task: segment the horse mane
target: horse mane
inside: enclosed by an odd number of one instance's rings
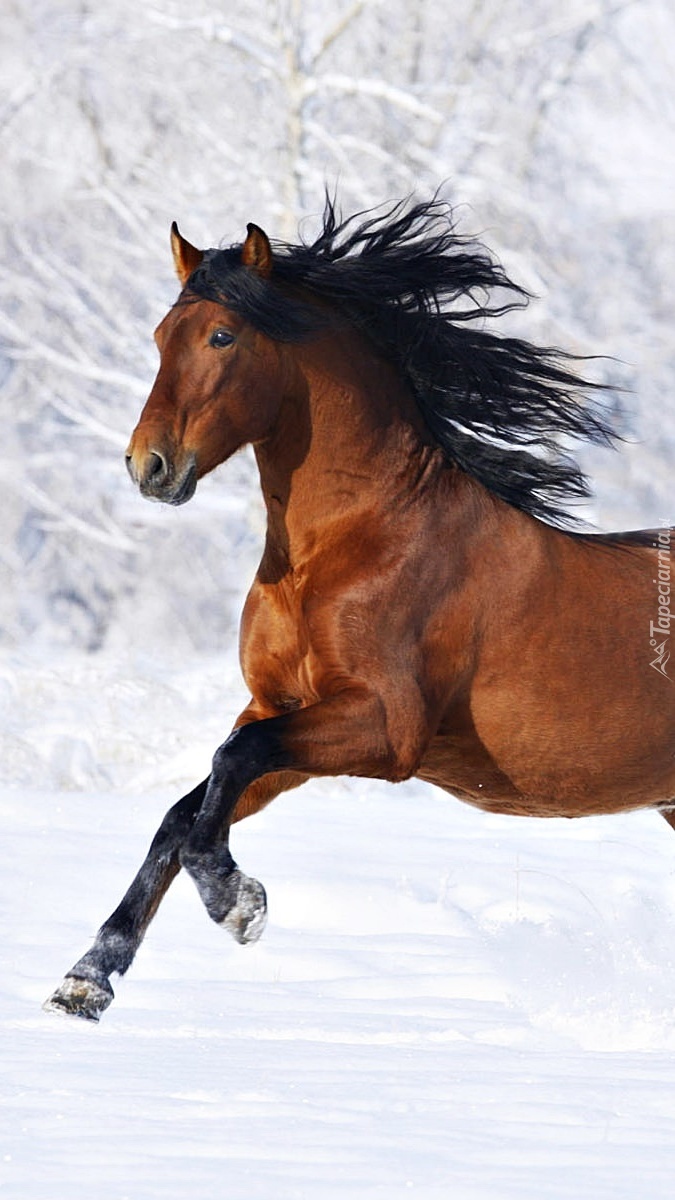
[[[272,275],[267,279],[241,266],[241,245],[210,251],[188,281],[184,299],[196,296],[223,302],[272,339],[296,343],[336,320],[349,322],[369,338],[377,352],[397,367],[410,386],[433,439],[452,462],[511,505],[549,523],[563,526],[571,521],[565,506],[590,494],[589,482],[577,464],[558,444],[559,436],[608,444],[618,436],[592,396],[603,387],[589,382],[575,372],[577,357],[555,349],[537,347],[519,338],[499,335],[481,327],[485,321],[526,305],[532,297],[511,279],[483,246],[457,233],[450,207],[437,199],[358,213],[343,220],[327,195],[321,232],[312,244],[275,242]]]

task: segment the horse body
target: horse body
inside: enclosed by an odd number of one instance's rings
[[[655,549],[566,534],[508,506],[449,464],[420,428],[411,396],[394,397],[398,386],[381,363],[370,381],[352,336],[344,341],[342,362],[333,349],[329,372],[316,367],[328,357],[320,342],[295,357],[294,393],[282,401],[272,435],[255,450],[269,518],[265,554],[244,611],[241,640],[242,667],[257,718],[313,705],[343,691],[375,692],[383,713],[387,753],[376,757],[372,723],[364,729],[355,716],[346,757],[315,764],[313,773],[371,775],[396,780],[415,774],[482,808],[534,816],[581,816],[667,802],[675,795],[674,708],[671,681],[649,669],[648,614],[655,615]],[[313,435],[298,466],[288,447],[298,445],[298,414],[302,406]],[[232,817],[251,813],[251,798],[244,794]],[[650,717],[637,726],[635,711]]]
[[[219,252],[202,254],[173,231],[174,257],[184,293],[157,330],[161,367],[128,449],[128,468],[144,495],[177,505],[191,498],[199,478],[249,442],[254,446],[268,518],[264,555],[243,611],[240,662],[252,699],[214,759],[211,776],[170,810],[129,893],[48,1004],[95,1020],[112,998],[109,975],[126,970],[163,894],[181,865],[191,873],[210,915],[243,942],[260,935],[265,915],[264,890],[236,867],[229,850],[229,826],[311,776],[348,774],[397,781],[418,776],[487,811],[543,816],[577,816],[669,804],[675,796],[675,694],[671,681],[650,664],[650,625],[658,611],[656,539],[573,535],[536,519],[546,487],[553,497],[578,482],[564,467],[546,468],[526,452],[512,459],[516,480],[501,477],[499,456],[488,437],[472,472],[461,465],[474,454],[474,439],[453,428],[454,459],[419,402],[416,326],[407,340],[411,367],[403,370],[363,326],[334,315],[331,297],[312,290],[311,262],[300,286],[287,286],[264,233],[252,226],[219,295],[211,274]],[[593,431],[563,399],[574,377],[520,342],[485,346],[479,339],[456,365],[468,397],[478,395],[476,429],[506,421],[484,409],[481,374],[498,410],[502,394],[513,398],[507,413],[521,444],[529,445],[546,413],[562,429]],[[396,345],[399,327],[382,304],[377,329]],[[395,315],[404,335],[418,315],[407,310]],[[439,318],[426,308],[424,325],[433,343]],[[443,368],[457,332],[438,355]],[[522,488],[522,507],[507,501]],[[529,413],[528,388],[539,398]],[[475,346],[489,357],[475,362]],[[510,354],[516,373],[503,365]]]
[[[347,762],[331,761],[320,770],[400,779],[415,774],[483,808],[526,815],[576,816],[668,801],[675,793],[672,690],[669,680],[649,669],[648,619],[636,620],[636,613],[654,613],[656,551],[647,547],[614,546],[556,531],[507,506],[451,466],[412,429],[359,458],[347,427],[345,393],[338,393],[334,412],[324,402],[322,415],[329,429],[340,430],[340,445],[317,438],[301,467],[281,482],[274,438],[257,455],[269,516],[267,549],[246,609],[242,629],[242,666],[258,712],[271,716],[290,708],[307,708],[346,688],[375,691],[383,710],[390,762],[373,757],[373,730],[354,722]],[[316,524],[307,521],[307,497],[320,492],[323,516]],[[327,389],[309,389],[309,421],[315,429],[313,395],[326,396]],[[359,394],[357,409],[362,415],[373,393]],[[635,712],[651,715],[637,726]]]

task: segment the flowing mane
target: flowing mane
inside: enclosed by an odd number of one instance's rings
[[[224,303],[272,339],[294,343],[314,334],[332,320],[347,321],[368,337],[378,353],[396,366],[407,381],[434,439],[450,460],[508,503],[551,524],[564,525],[572,520],[565,506],[590,494],[588,483],[579,466],[559,448],[559,436],[609,444],[617,435],[591,395],[602,388],[575,373],[575,356],[483,329],[484,322],[527,304],[531,296],[511,279],[483,247],[457,233],[450,208],[439,200],[359,213],[343,220],[327,197],[321,232],[313,244],[274,242],[273,274],[267,279],[241,267],[241,245],[208,252],[189,280],[185,294]]]

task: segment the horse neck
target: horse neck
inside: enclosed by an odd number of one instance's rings
[[[285,348],[290,361],[286,374],[290,381],[273,434],[255,448],[268,515],[268,539],[283,544],[288,557],[302,553],[302,546],[315,542],[319,532],[347,518],[358,523],[359,514],[394,505],[404,479],[432,455],[439,459],[411,394],[390,364],[379,360],[359,336],[345,334]]]
[[[335,545],[335,538],[346,537],[354,547],[363,532],[372,551],[391,542],[413,541],[431,521],[436,539],[451,548],[454,558],[472,559],[471,575],[480,586],[489,590],[490,573],[496,565],[516,591],[541,571],[547,559],[558,559],[557,545],[567,542],[566,536],[505,503],[457,466],[451,466],[427,429],[411,393],[391,366],[377,359],[369,347],[356,337],[351,341],[316,342],[287,348],[294,360],[286,373],[291,382],[272,436],[255,447],[268,518],[266,549],[260,577],[272,581],[309,561],[318,547]]]

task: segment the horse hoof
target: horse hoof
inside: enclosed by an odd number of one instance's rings
[[[107,1009],[114,997],[114,992],[107,980],[102,984],[94,980],[72,976],[66,976],[61,985],[43,1005],[43,1009],[48,1012],[54,1012],[64,1015],[74,1016],[93,1022],[98,1022],[101,1014]]]
[[[245,875],[236,868],[230,883],[236,887],[235,901],[224,917],[218,923],[232,935],[237,942],[243,944],[258,941],[265,927],[267,919],[267,903],[265,890],[258,881]]]

